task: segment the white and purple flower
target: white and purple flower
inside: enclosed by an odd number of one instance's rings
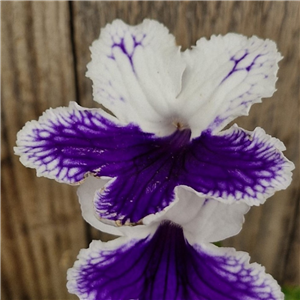
[[[50,109],[37,121],[30,121],[18,134],[16,152],[25,166],[37,169],[37,175],[55,179],[70,184],[80,184],[89,173],[104,180],[110,178],[106,185],[95,194],[95,209],[99,217],[121,223],[138,223],[148,215],[161,211],[172,203],[176,196],[174,192],[176,186],[188,186],[195,190],[200,197],[207,197],[228,203],[239,202],[255,205],[262,203],[276,191],[287,187],[290,183],[293,166],[283,155],[284,145],[278,140],[269,136],[260,127],[251,132],[244,130],[235,125],[226,130],[219,131],[236,117],[247,113],[253,103],[260,102],[262,97],[270,97],[275,90],[277,63],[281,58],[274,42],[253,37],[249,39],[241,35],[212,36],[210,40],[200,39],[194,48],[181,52],[173,37],[164,26],[153,20],[146,20],[138,26],[129,26],[118,19],[101,31],[100,38],[91,46],[92,58],[87,74],[93,81],[93,98],[112,112],[114,116],[100,109],[85,109],[72,102],[69,107]]]
[[[281,154],[285,147],[280,141],[267,135],[260,127],[251,132],[234,125],[225,130],[221,130],[238,116],[247,114],[252,104],[260,102],[262,98],[272,96],[275,90],[277,64],[281,57],[274,42],[253,37],[249,39],[241,35],[212,36],[210,40],[200,39],[194,48],[181,52],[173,37],[164,26],[153,20],[146,20],[138,26],[130,26],[117,19],[101,31],[100,38],[91,46],[92,58],[87,74],[93,81],[93,98],[112,113],[99,109],[85,109],[73,102],[67,107],[50,109],[37,121],[28,122],[18,134],[16,152],[24,166],[38,169],[36,174],[70,184],[81,184],[78,191],[84,219],[96,228],[122,237],[106,243],[94,241],[89,248],[80,252],[79,259],[68,273],[68,289],[82,300],[127,300],[131,299],[164,300],[195,299],[230,300],[284,299],[275,280],[256,264],[250,264],[248,254],[228,248],[218,248],[210,243],[232,236],[240,231],[244,215],[251,205],[260,205],[276,191],[286,188],[290,183],[294,165]]]
[[[250,207],[243,203],[238,203],[229,205],[213,199],[200,198],[192,189],[184,187],[176,187],[176,200],[164,211],[154,215],[147,216],[144,220],[144,225],[115,227],[99,222],[94,212],[93,199],[95,191],[99,188],[98,179],[90,177],[78,188],[78,194],[85,220],[100,230],[123,236],[109,242],[93,241],[88,249],[81,250],[73,268],[69,269],[67,286],[70,293],[74,293],[82,300],[128,300],[132,299],[147,300],[273,300],[284,299],[277,282],[258,264],[250,264],[248,254],[244,252],[238,252],[231,248],[219,248],[210,243],[238,234],[241,229],[245,214]]]

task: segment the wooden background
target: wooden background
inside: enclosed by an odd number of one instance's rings
[[[164,23],[176,37],[178,43],[185,49],[193,44],[202,36],[235,32],[249,36],[256,35],[276,41],[284,59],[280,63],[279,79],[277,85],[278,90],[273,97],[251,108],[250,117],[242,117],[237,120],[239,125],[251,131],[259,125],[270,134],[282,140],[287,147],[286,156],[299,165],[299,2],[86,2],[2,2],[2,92],[2,293],[2,300],[65,300],[78,298],[68,294],[65,286],[67,269],[72,266],[80,249],[87,246],[92,238],[97,239],[104,236],[83,222],[75,193],[76,188],[43,178],[37,178],[34,170],[24,168],[12,153],[17,133],[28,120],[37,119],[46,108],[68,105],[69,101],[75,100],[86,108],[98,106],[92,100],[91,81],[85,77],[86,65],[90,59],[89,46],[98,36],[101,28],[116,18],[121,18],[131,24],[137,24],[145,18],[154,18]],[[285,191],[279,192],[262,206],[253,208],[248,214],[241,234],[222,243],[249,252],[253,260],[261,263],[283,285],[299,285],[299,246],[300,242],[299,221],[299,171],[295,170],[293,184]]]

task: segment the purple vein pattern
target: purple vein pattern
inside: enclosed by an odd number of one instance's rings
[[[234,62],[234,66],[222,81],[221,83],[222,83],[234,73],[240,71],[247,70],[245,71],[250,72],[252,68],[256,65],[257,65],[257,61],[260,57],[267,56],[268,54],[268,52],[263,54],[259,54],[255,56],[251,61],[250,59],[250,63],[248,66],[244,66],[239,68],[239,63],[243,61],[249,54],[248,50],[246,49],[243,55],[240,57],[239,58],[231,57],[230,60]],[[262,67],[265,62],[267,62],[267,58],[263,63],[259,63],[258,66],[258,67]],[[264,75],[264,78],[268,78],[268,75]],[[264,48],[268,47],[267,46],[266,44]]]
[[[157,137],[153,134],[144,133],[136,125],[119,126],[104,117],[95,110],[78,110],[72,107],[49,110],[40,120],[31,122],[18,136],[18,151],[22,154],[28,166],[37,168],[38,174],[68,183],[77,183],[83,180],[86,174],[90,173],[96,176],[102,176],[114,178],[103,189],[96,194],[95,204],[98,215],[108,219],[135,222],[152,213],[156,213],[169,205],[174,199],[174,188],[179,185],[190,186],[199,193],[227,201],[244,201],[249,204],[258,204],[261,198],[272,195],[277,188],[288,183],[285,177],[286,159],[276,147],[277,140],[269,137],[261,129],[248,133],[235,126],[219,135],[213,135],[209,132],[203,132],[201,136],[190,140],[191,130],[177,130],[168,137]]]
[[[114,57],[113,50],[114,48],[118,48],[122,51],[124,55],[126,55],[129,61],[132,68],[132,71],[135,72],[133,60],[134,50],[135,52],[136,47],[141,46],[142,46],[142,40],[143,40],[145,36],[144,34],[142,38],[141,36],[138,42],[136,36],[132,35],[131,35],[129,39],[127,38],[127,43],[125,43],[124,38],[120,38],[120,41],[118,42],[119,43],[111,41],[114,43],[111,46],[111,54],[107,56],[110,60],[111,59],[115,60],[115,55]],[[128,40],[130,40],[132,44],[132,45],[129,46],[130,42],[129,44]]]
[[[274,300],[279,298],[280,291],[272,278],[264,273],[264,269],[258,265],[248,263],[249,258],[247,254],[242,252],[236,252],[232,249],[218,248],[211,254],[200,245],[191,246],[184,238],[182,227],[166,222],[161,224],[154,236],[139,240],[132,240],[116,249],[105,250],[101,249],[101,242],[93,242],[89,249],[83,250],[79,256],[79,260],[69,272],[68,277],[68,287],[70,292],[78,295],[81,299],[98,300],[127,300],[131,299],[148,300],[257,300],[263,299]]]

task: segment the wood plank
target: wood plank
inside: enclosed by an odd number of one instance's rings
[[[85,236],[85,229],[75,191],[75,187],[66,186],[44,178],[37,178],[35,171],[24,168],[13,153],[17,131],[21,129],[25,122],[39,117],[45,109],[68,104],[69,100],[76,100],[70,30],[69,7],[67,2],[3,2],[2,7],[2,127],[3,132],[2,139],[2,246],[2,299],[12,300],[29,299],[37,300],[50,299],[60,300],[67,299],[76,299],[75,295],[69,295],[66,288],[66,270],[72,266],[80,249],[87,246]]]
[[[213,34],[225,34],[229,32],[236,32],[249,36],[256,35],[262,38],[268,38],[276,41],[280,51],[285,58],[280,64],[279,79],[277,84],[278,90],[272,98],[266,100],[261,104],[254,105],[249,116],[240,118],[235,121],[242,127],[251,131],[258,126],[263,127],[267,133],[278,138],[284,142],[287,148],[285,155],[299,166],[297,137],[299,136],[297,101],[299,94],[298,80],[299,70],[295,66],[299,61],[299,3],[293,2],[241,2],[233,1],[229,2],[199,1],[173,2],[124,2],[72,2],[72,9],[76,55],[77,77],[79,96],[82,105],[88,107],[95,107],[99,106],[92,100],[91,81],[85,77],[86,65],[90,60],[90,53],[88,47],[99,36],[100,28],[111,22],[116,18],[120,18],[130,24],[140,23],[144,18],[153,18],[165,24],[175,36],[178,43],[185,49],[191,46],[202,36],[209,37]],[[299,174],[295,173],[293,182],[288,190],[279,192],[262,206],[253,208],[247,216],[246,221],[241,234],[225,242],[224,245],[233,246],[240,250],[250,252],[252,259],[266,266],[267,271],[274,275],[281,283],[298,284],[300,279],[299,268],[296,272],[291,262],[298,259],[296,250],[291,255],[291,249],[299,249],[299,238],[293,234],[298,214],[294,211],[299,205]],[[91,229],[91,237],[95,238],[100,237],[98,233]]]

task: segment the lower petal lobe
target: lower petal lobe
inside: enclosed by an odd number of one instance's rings
[[[228,202],[239,200],[251,205],[261,203],[276,191],[287,187],[290,182],[293,165],[281,154],[282,144],[264,133],[262,129],[257,129],[252,134],[235,126],[219,135],[213,135],[209,132],[203,132],[200,137],[192,140],[190,129],[178,130],[166,137],[157,137],[153,134],[142,132],[138,126],[131,124],[123,126],[114,118],[100,110],[81,109],[78,105],[72,104],[67,108],[50,109],[37,121],[28,122],[18,135],[16,151],[24,165],[37,169],[38,175],[53,178],[59,181],[72,184],[81,182],[87,174],[114,178],[95,195],[95,208],[99,217],[122,222],[138,222],[147,215],[161,211],[174,200],[174,187],[185,184],[205,196]]]
[[[293,164],[286,159],[281,152],[284,148],[283,144],[278,140],[267,135],[261,128],[257,128],[254,132],[248,132],[234,125],[234,126],[218,135],[213,135],[208,132],[204,132],[199,138],[193,140],[190,147],[185,156],[184,163],[184,170],[180,179],[180,184],[185,185],[189,185],[197,191],[217,199],[227,202],[242,201],[250,205],[258,205],[264,202],[265,199],[273,195],[275,191],[286,188],[290,183]]]
[[[271,276],[265,274],[264,269],[256,264],[249,264],[249,256],[245,253],[237,252],[233,249],[218,248],[212,245],[205,244],[192,246],[185,240],[182,228],[170,222],[164,222],[158,228],[154,235],[140,240],[131,240],[113,250],[111,246],[105,248],[103,243],[94,241],[88,250],[83,250],[78,257],[80,259],[68,273],[68,286],[69,292],[77,294],[81,299],[98,300],[127,300],[131,299],[148,300],[229,300],[258,300],[263,299],[274,300],[283,298],[278,286]]]
[[[236,201],[242,201],[249,205],[258,205],[264,202],[266,198],[273,195],[275,191],[286,188],[290,184],[293,164],[286,159],[281,152],[282,148],[281,142],[265,134],[263,130],[259,128],[252,132],[247,132],[234,126],[228,130],[218,135],[213,135],[208,132],[203,132],[201,136],[190,141],[190,130],[177,131],[165,138],[150,138],[145,146],[149,151],[135,156],[126,172],[108,185],[104,191],[97,194],[95,203],[98,214],[104,218],[115,219],[122,219],[124,223],[128,219],[135,222],[147,215],[161,210],[170,204],[174,198],[174,187],[181,185],[188,186],[205,196],[229,203]],[[111,166],[108,166],[103,172],[111,174]]]

